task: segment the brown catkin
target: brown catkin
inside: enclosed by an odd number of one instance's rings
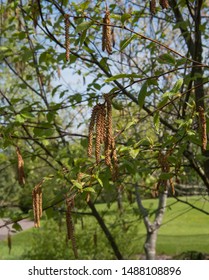
[[[170,169],[170,166],[168,161],[168,157],[170,153],[170,152],[171,151],[165,153],[165,154],[161,152],[159,152],[158,161],[161,168],[162,173],[169,173]],[[157,186],[157,190],[160,190],[161,192],[161,186],[165,191],[167,188],[168,184],[168,180],[166,179],[159,179]]]
[[[205,113],[204,109],[200,106],[199,107],[199,119],[201,132],[202,148],[203,151],[206,151],[207,147],[207,127]]]
[[[106,128],[106,132],[105,149],[105,161],[106,165],[111,166],[111,154],[113,137],[112,134],[112,110],[111,101],[108,95],[106,95],[105,98],[107,106],[107,113]]]
[[[106,50],[110,55],[112,52],[112,33],[110,23],[111,25],[110,18],[110,13],[108,8],[106,7],[105,15],[103,19],[103,27],[102,44],[102,50],[104,51]]]
[[[103,24],[102,37],[102,51],[105,51],[106,47],[106,19],[104,16],[103,20]]]
[[[169,8],[169,4],[168,0],[160,0],[159,2],[163,10],[164,9],[168,9]]]
[[[153,16],[156,12],[156,0],[151,0],[150,3],[150,11],[152,15],[153,13]]]
[[[66,61],[69,61],[70,51],[70,44],[69,31],[70,23],[69,19],[69,15],[67,14],[64,15],[65,19],[65,40],[66,56]]]
[[[100,118],[102,119],[100,119],[101,125],[101,137],[100,142],[102,145],[105,141],[106,129],[106,111],[105,104],[102,104],[101,107],[101,114]]]
[[[24,165],[24,161],[19,148],[20,147],[16,146],[16,151],[18,163],[18,180],[20,185],[24,185],[25,184],[25,180]]]
[[[96,163],[98,164],[100,160],[101,141],[102,137],[102,109],[99,103],[99,108],[97,113],[96,124],[96,136],[95,151]]]
[[[12,241],[10,231],[8,231],[7,238],[7,243],[9,251],[9,255],[11,253],[12,245]]]
[[[97,113],[98,109],[98,105],[97,105],[93,108],[90,120],[89,130],[88,141],[88,148],[87,153],[90,158],[92,154],[93,143],[93,139],[94,127],[96,120]]]
[[[67,198],[66,201],[66,208],[67,206],[66,212],[66,216],[67,234],[68,240],[71,240],[72,246],[72,247],[74,254],[75,258],[78,258],[78,254],[77,249],[76,242],[74,234],[74,226],[72,216],[72,209],[74,206],[74,198]]]
[[[169,181],[172,193],[172,195],[175,195],[175,189],[174,184],[172,179],[170,177]]]
[[[34,221],[34,226],[36,227],[40,227],[40,219],[42,216],[42,190],[41,185],[42,187],[43,179],[39,184],[35,186],[32,192],[33,205]]]
[[[104,94],[105,103],[95,105],[92,112],[89,128],[88,145],[88,156],[91,156],[92,152],[93,146],[94,126],[95,128],[95,153],[96,163],[99,164],[101,155],[101,148],[104,143],[104,148],[105,164],[110,167],[112,174],[113,180],[116,180],[118,173],[118,161],[116,152],[115,141],[113,136],[112,125],[112,101],[113,95],[108,94]]]

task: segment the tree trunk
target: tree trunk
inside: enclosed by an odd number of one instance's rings
[[[138,186],[135,186],[135,190],[137,203],[141,213],[143,217],[143,219],[147,232],[146,240],[144,246],[147,261],[148,260],[152,260],[156,259],[156,246],[158,230],[160,227],[162,223],[163,217],[165,212],[167,199],[168,191],[166,190],[160,193],[159,194],[159,200],[158,207],[156,213],[154,222],[152,224],[149,220],[148,211],[143,207],[142,202],[140,197],[139,188]]]
[[[146,240],[144,246],[145,253],[146,255],[146,259],[149,260],[155,260],[156,258],[156,250],[157,234],[157,229],[149,232],[148,230],[147,233]]]

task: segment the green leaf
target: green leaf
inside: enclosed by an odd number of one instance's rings
[[[121,17],[121,21],[123,25],[124,23],[124,22],[131,18],[131,14],[127,13],[123,14]]]
[[[123,41],[120,42],[120,51],[124,50],[131,42],[133,39],[137,38],[137,35],[132,35],[132,36],[128,38],[123,40]]]
[[[21,225],[17,222],[13,224],[12,227],[14,229],[17,231],[22,231],[22,229]]]
[[[169,97],[167,96],[163,98],[158,104],[157,108],[160,109],[166,105],[169,99]]]
[[[173,173],[161,173],[159,177],[160,179],[165,180],[171,179],[174,175]]]
[[[25,111],[26,112],[22,111],[21,114],[22,117],[26,119],[33,119],[35,117],[31,112]]]
[[[83,11],[87,9],[91,1],[87,0],[89,1],[85,1],[78,6],[83,10]]]
[[[129,152],[130,156],[134,159],[136,158],[140,150],[139,148],[135,149],[130,149]]]
[[[136,124],[136,120],[131,120],[133,121],[128,122],[124,130],[124,131],[128,129],[132,126]]]
[[[80,48],[82,46],[86,38],[87,30],[84,30],[81,35],[80,38]]]
[[[81,190],[82,188],[83,190],[83,184],[78,182],[77,180],[71,180],[72,184],[73,182],[73,186],[74,186]]]
[[[156,128],[157,134],[159,131],[160,121],[159,112],[158,110],[154,115],[153,119],[155,128]]]
[[[51,206],[50,208],[46,209],[45,212],[47,216],[48,219],[49,217],[49,219],[53,217],[54,217],[54,213],[55,215],[54,210]]]
[[[19,115],[16,115],[15,119],[15,123],[16,122],[21,124],[25,122],[25,118],[20,114],[17,114]]]
[[[147,82],[145,82],[142,86],[138,96],[138,102],[140,109],[143,107],[144,103],[147,93]]]
[[[162,64],[168,64],[175,65],[176,62],[174,57],[167,53],[160,55],[158,59],[158,62]]]
[[[52,91],[52,98],[54,96],[57,91],[62,85],[59,85],[55,87]]]
[[[95,192],[94,188],[90,187],[87,187],[82,190],[85,192]]]
[[[183,83],[183,79],[179,79],[175,84],[171,91],[175,93],[177,93],[181,88]]]
[[[124,107],[121,101],[120,103],[118,102],[112,101],[112,104],[115,109],[121,111],[119,110],[123,110]]]
[[[97,174],[93,176],[98,182],[103,188],[103,183],[101,179],[100,179],[98,174]]]
[[[83,22],[76,27],[76,32],[82,32],[90,27],[93,23],[93,21],[85,21]]]
[[[0,46],[0,51],[3,51],[1,52],[6,51],[10,50],[8,47],[4,46]]]
[[[34,136],[41,137],[48,137],[53,135],[54,133],[54,129],[45,129],[36,127],[36,128],[33,129]]]
[[[112,14],[111,13],[110,18],[117,20],[121,21],[119,20],[121,20],[121,16],[117,14]]]

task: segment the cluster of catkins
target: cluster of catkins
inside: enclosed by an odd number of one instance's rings
[[[155,14],[156,12],[156,0],[150,0],[150,10],[152,14]],[[169,8],[169,4],[168,0],[159,0],[159,4],[161,5],[162,9],[167,9]]]
[[[99,164],[101,159],[101,152],[102,144],[104,147],[104,160],[106,165],[110,167],[110,168],[114,173],[116,175],[118,163],[115,144],[115,140],[113,135],[112,126],[112,111],[111,98],[109,94],[105,95],[104,94],[105,102],[101,104],[100,103],[95,105],[92,111],[90,123],[89,127],[88,146],[88,156],[91,157],[93,149],[93,139],[95,133],[95,153],[96,163]]]

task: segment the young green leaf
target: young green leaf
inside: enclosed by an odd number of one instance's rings
[[[147,82],[145,82],[142,86],[138,96],[138,102],[140,109],[143,107],[146,95],[147,95]]]
[[[168,64],[175,65],[176,62],[174,57],[171,55],[167,53],[163,54],[158,57],[158,62],[162,64]]]
[[[159,111],[157,111],[154,115],[153,119],[155,128],[158,134],[159,130],[160,122]]]
[[[175,93],[176,93],[180,90],[183,83],[183,79],[179,79],[175,84],[171,91]]]
[[[93,23],[93,21],[85,21],[83,22],[76,27],[76,32],[82,32],[89,28]]]
[[[125,39],[120,42],[120,51],[124,50],[131,42],[133,40],[137,37],[136,35],[132,35],[131,37]]]
[[[131,14],[127,13],[125,13],[121,16],[121,20],[122,24],[126,23],[124,22],[131,18]]]

